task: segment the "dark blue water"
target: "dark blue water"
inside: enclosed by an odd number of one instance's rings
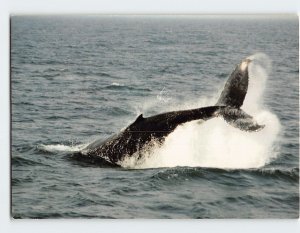
[[[294,17],[259,16],[243,17],[203,17],[139,16],[12,16],[11,21],[11,50],[12,170],[12,216],[16,218],[240,218],[297,218],[299,214],[299,143],[298,18]],[[141,113],[147,116],[167,111],[195,107],[200,103],[212,103],[234,66],[242,59],[258,52],[268,54],[265,60],[272,61],[262,98],[264,108],[274,121],[265,121],[270,133],[260,133],[248,136],[254,140],[248,142],[246,133],[240,135],[241,141],[233,141],[233,137],[229,136],[225,144],[222,138],[217,139],[203,135],[205,146],[209,145],[210,153],[199,152],[198,147],[192,148],[182,139],[191,137],[197,143],[199,134],[195,125],[177,131],[172,137],[180,140],[182,151],[172,150],[176,144],[171,142],[166,150],[160,151],[158,159],[150,158],[138,166],[133,162],[118,168],[105,167],[72,159],[70,155],[95,139],[108,137],[125,127]],[[224,149],[228,145],[239,147],[242,152],[227,153]],[[216,121],[215,130],[223,130],[221,123]],[[236,135],[226,128],[224,135]],[[205,130],[214,123],[207,123]]]

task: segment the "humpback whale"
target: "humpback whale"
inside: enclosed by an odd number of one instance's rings
[[[226,82],[223,90],[216,104],[212,106],[186,110],[168,112],[144,118],[143,114],[139,115],[133,123],[117,134],[103,141],[97,140],[88,145],[78,154],[76,154],[76,158],[81,160],[86,159],[92,162],[100,161],[112,166],[119,166],[120,162],[127,156],[131,156],[138,153],[138,157],[142,156],[142,151],[151,140],[155,140],[161,143],[165,140],[166,136],[175,130],[177,126],[191,121],[198,120],[206,121],[215,117],[221,117],[229,124],[241,130],[252,132],[261,130],[264,126],[256,123],[252,116],[248,114],[241,109],[248,89],[249,78],[248,69],[251,60],[246,58],[237,65]]]

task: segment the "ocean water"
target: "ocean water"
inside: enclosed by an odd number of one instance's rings
[[[17,218],[299,218],[299,115],[298,18],[294,16],[87,16],[11,16],[11,23],[11,177],[12,217]],[[249,56],[254,60],[249,68],[250,79],[249,90],[242,108],[260,123],[266,125],[262,131],[252,133],[239,131],[218,118],[205,122],[194,121],[180,126],[167,137],[163,145],[151,144],[143,152],[143,158],[139,160],[134,156],[120,162],[121,167],[112,167],[76,160],[71,156],[96,139],[106,138],[128,126],[141,113],[147,116],[169,111],[214,105],[229,75],[237,63]]]

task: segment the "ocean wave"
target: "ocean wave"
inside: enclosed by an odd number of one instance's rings
[[[18,178],[12,177],[11,181],[11,185],[14,186],[21,185],[25,183],[29,183],[33,181],[33,179],[29,177],[22,178]]]
[[[252,171],[255,173],[259,175],[264,177],[277,178],[299,182],[299,168],[295,167],[290,169],[284,168],[286,169],[272,168],[265,168],[254,170]]]
[[[16,102],[13,104],[17,106],[20,105],[25,105],[34,106],[34,104],[26,101],[21,101],[20,102]]]
[[[178,168],[167,169],[160,171],[152,175],[151,176],[150,178],[154,180],[160,181],[177,180],[184,180],[187,178],[200,178],[204,177],[204,172],[206,171],[202,168],[196,168],[176,167]]]
[[[43,119],[50,120],[68,120],[68,118],[62,116],[58,116],[53,115],[49,116],[48,116]]]
[[[173,168],[166,168],[163,170],[159,170],[149,178],[160,182],[165,181],[169,182],[172,181],[185,181],[193,179],[215,180],[213,181],[228,185],[234,185],[245,186],[249,187],[250,183],[248,176],[258,176],[262,178],[278,179],[289,180],[295,182],[299,182],[299,168],[293,168],[289,169],[283,168],[272,168],[250,169],[229,169],[207,168],[203,168],[199,167],[195,168],[189,167],[177,167]]]
[[[105,109],[108,115],[114,116],[118,116],[129,115],[131,112],[128,110],[124,108],[116,107],[109,107]]]
[[[44,165],[43,163],[35,161],[26,157],[14,156],[11,158],[11,162],[13,166],[29,166]]]

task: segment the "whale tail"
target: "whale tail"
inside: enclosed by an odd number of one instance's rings
[[[240,108],[243,104],[248,88],[249,78],[248,67],[251,62],[251,59],[245,59],[240,63],[239,63],[231,74],[229,78],[226,82],[223,90],[215,106],[227,106],[220,109],[219,113],[224,119],[227,122],[231,125],[242,130],[247,131],[258,131],[265,127],[264,125],[260,125],[256,123],[252,116],[246,113]]]
[[[255,132],[259,131],[265,127],[265,125],[259,125],[254,119],[254,118],[239,108],[225,107],[226,108],[221,108],[218,115],[222,116],[223,118],[226,122],[234,127],[244,131],[252,132],[254,131]]]

